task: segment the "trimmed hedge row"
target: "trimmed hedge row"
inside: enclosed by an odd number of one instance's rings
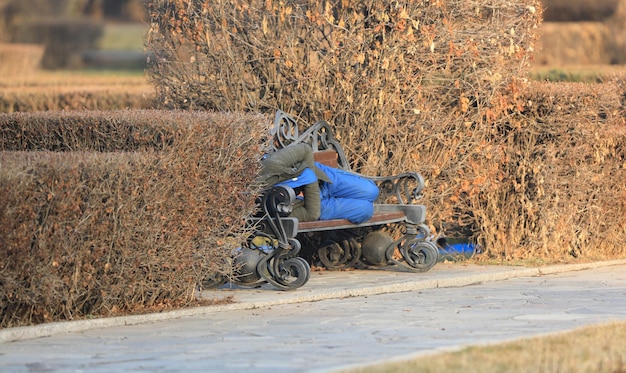
[[[88,316],[103,316],[195,304],[198,285],[205,276],[220,273],[228,274],[232,269],[228,261],[232,252],[244,239],[244,221],[254,211],[257,192],[254,182],[259,169],[260,147],[270,120],[260,115],[149,111],[108,111],[0,115],[2,134],[0,158],[0,239],[3,249],[0,253],[0,327],[8,327],[49,321],[77,319]]]
[[[533,83],[519,96],[521,111],[514,111],[504,120],[495,123],[491,130],[482,132],[484,144],[474,143],[475,149],[468,149],[465,173],[456,178],[458,183],[448,202],[457,201],[454,206],[470,221],[476,235],[489,249],[490,256],[507,259],[545,259],[554,261],[626,258],[626,82],[622,80],[603,84]]]
[[[148,90],[137,89],[131,86],[125,86],[116,88],[108,87],[78,87],[59,87],[40,89],[12,87],[7,89],[0,93],[0,113],[5,113],[43,111],[94,110],[150,109],[155,107],[153,93]]]

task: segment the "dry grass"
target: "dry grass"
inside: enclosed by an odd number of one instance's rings
[[[559,372],[578,373],[594,372],[601,373],[626,373],[626,323],[621,322],[582,328],[565,333],[493,345],[468,347],[459,351],[425,356],[407,361],[390,364],[383,364],[344,371],[352,373],[386,372],[391,373],[417,372],[430,373],[447,373],[460,372],[464,373],[529,372],[555,373]]]

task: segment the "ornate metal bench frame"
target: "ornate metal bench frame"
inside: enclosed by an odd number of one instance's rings
[[[240,279],[248,277],[248,284],[266,281],[283,290],[291,290],[303,285],[309,280],[311,256],[307,261],[301,255],[303,245],[312,249],[324,266],[330,269],[342,269],[358,265],[373,266],[393,266],[415,272],[426,272],[438,262],[438,248],[431,240],[431,232],[425,224],[426,206],[418,204],[424,185],[424,178],[418,172],[407,172],[394,176],[372,176],[360,175],[373,181],[379,188],[379,196],[374,205],[374,216],[362,224],[354,224],[345,219],[325,220],[302,222],[287,216],[296,200],[295,191],[288,187],[273,187],[264,192],[259,199],[260,213],[251,221],[257,236],[265,237],[269,247],[263,248],[257,247],[243,248],[238,260]],[[270,152],[295,144],[304,143],[311,145],[315,156],[333,154],[331,165],[349,172],[353,172],[340,143],[335,137],[329,124],[320,120],[301,134],[294,118],[282,111],[277,111],[272,132],[274,139]],[[403,236],[395,241],[381,230],[391,224],[403,225]]]

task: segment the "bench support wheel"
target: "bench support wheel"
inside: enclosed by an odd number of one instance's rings
[[[419,236],[405,235],[404,237],[390,245],[386,251],[387,258],[390,263],[398,265],[415,272],[425,272],[431,269],[438,261],[438,247],[433,243],[425,240]],[[402,260],[395,259],[396,250],[400,255]]]
[[[257,266],[257,270],[262,279],[281,290],[294,290],[304,285],[310,279],[310,267],[307,261],[300,257],[289,257],[268,255],[259,261]]]

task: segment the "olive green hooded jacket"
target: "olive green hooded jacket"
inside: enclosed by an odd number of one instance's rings
[[[300,143],[288,146],[270,154],[261,161],[262,165],[260,180],[264,185],[268,187],[293,178],[299,176],[307,167],[315,172],[318,182],[311,183],[304,186],[304,201],[298,201],[295,206],[290,216],[298,218],[301,221],[310,221],[319,219],[321,211],[321,206],[319,185],[318,181],[331,182],[326,174],[316,166],[313,157],[312,148],[307,144]]]

